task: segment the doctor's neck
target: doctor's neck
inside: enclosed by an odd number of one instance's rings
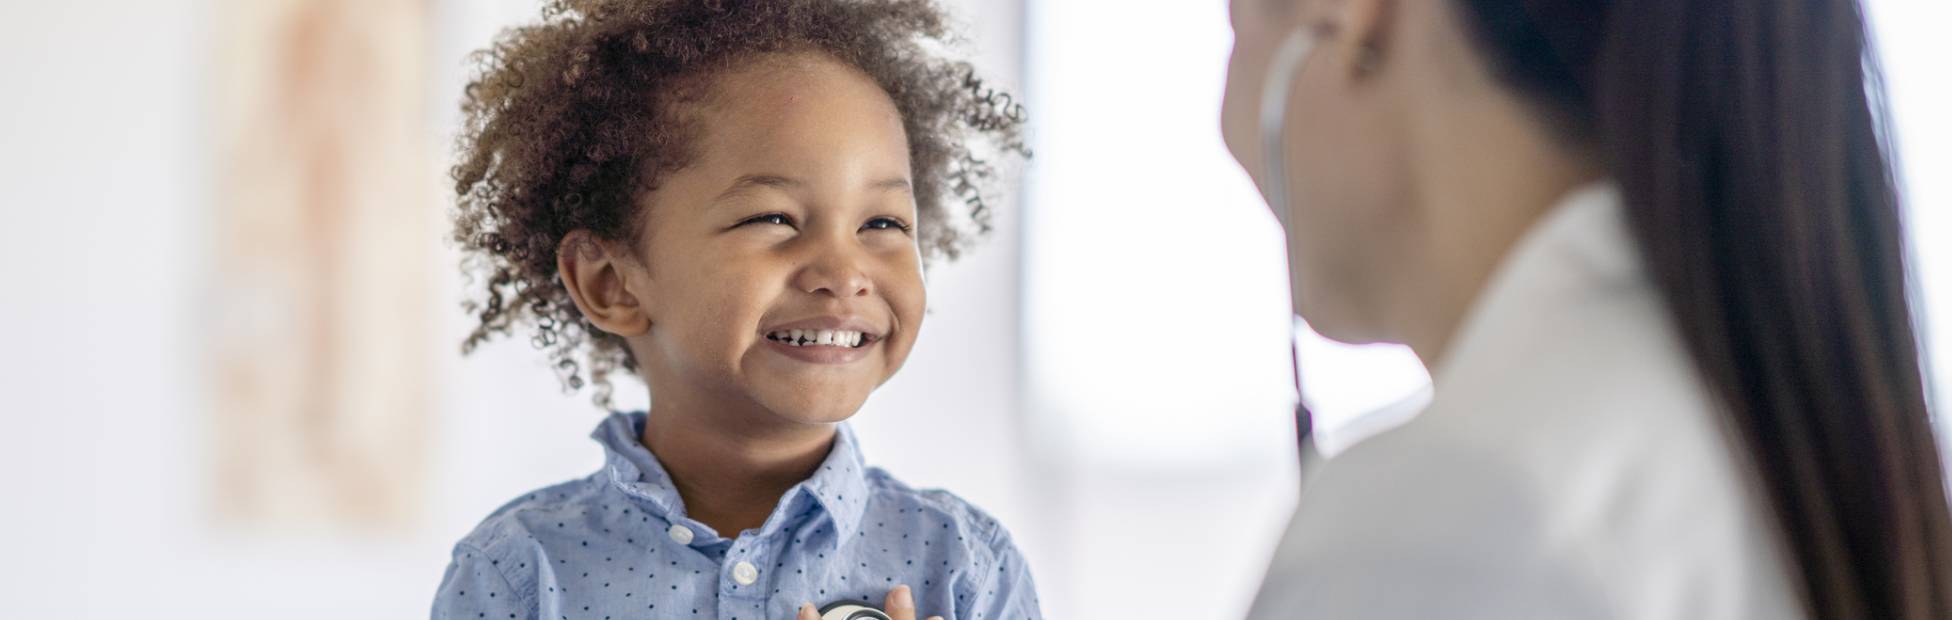
[[[1549,211],[1571,192],[1604,176],[1604,170],[1587,147],[1570,143],[1548,126],[1538,109],[1523,101],[1479,68],[1451,67],[1449,77],[1426,81],[1435,92],[1408,104],[1410,182],[1415,215],[1408,227],[1412,251],[1390,284],[1387,318],[1393,338],[1407,344],[1428,364],[1440,364],[1475,301],[1515,245]]]

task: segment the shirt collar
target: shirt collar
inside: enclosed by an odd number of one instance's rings
[[[1376,408],[1313,418],[1312,440],[1322,458],[1331,458],[1362,442],[1412,422],[1439,401],[1456,408],[1457,385],[1485,385],[1491,381],[1527,383],[1537,378],[1509,373],[1494,373],[1492,377],[1459,377],[1475,368],[1506,368],[1513,342],[1528,342],[1534,356],[1545,347],[1579,346],[1576,340],[1537,341],[1538,325],[1555,314],[1583,314],[1596,293],[1616,302],[1628,294],[1652,294],[1643,274],[1639,252],[1627,224],[1622,194],[1613,180],[1602,180],[1571,190],[1553,206],[1515,243],[1466,314],[1445,355],[1427,368],[1431,382],[1395,401]],[[1296,346],[1305,346],[1303,325],[1297,321]],[[1526,393],[1525,385],[1511,385],[1505,392]]]
[[[1515,342],[1523,342],[1551,350],[1579,345],[1574,342],[1531,342],[1553,316],[1587,314],[1595,298],[1617,305],[1638,297],[1653,298],[1656,294],[1646,276],[1639,250],[1631,236],[1621,192],[1612,181],[1600,181],[1572,191],[1519,241],[1465,318],[1445,358],[1432,368],[1437,400],[1443,401],[1448,386],[1476,381],[1483,377],[1467,380],[1460,376],[1478,368],[1503,368]],[[1655,325],[1659,317],[1647,317],[1646,325]],[[1529,381],[1533,378],[1508,377],[1516,381]]]
[[[851,426],[839,424],[833,446],[827,456],[810,477],[787,491],[762,529],[762,535],[771,535],[800,513],[815,508],[825,511],[834,521],[838,533],[852,532],[858,527],[867,506],[868,492],[866,468]],[[675,522],[684,517],[683,502],[667,472],[640,440],[647,416],[645,412],[618,412],[606,417],[590,436],[606,450],[606,465],[603,472],[611,484],[627,495],[644,500],[658,517]]]
[[[647,415],[643,412],[626,413],[618,412],[607,416],[591,434],[591,438],[602,446],[606,453],[606,465],[603,472],[611,484],[627,495],[646,501],[653,510],[653,514],[674,522],[683,515],[683,502],[667,472],[653,454],[639,440]]]
[[[812,497],[834,520],[838,533],[848,533],[857,530],[867,506],[869,493],[865,464],[851,427],[844,423],[839,425],[833,447],[826,458],[809,479],[789,491],[781,503],[781,510],[788,508],[795,493],[801,493]],[[768,520],[767,533],[784,522],[781,517]]]

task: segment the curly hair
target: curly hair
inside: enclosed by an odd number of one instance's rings
[[[918,242],[926,259],[953,259],[992,225],[985,195],[997,172],[986,156],[1030,156],[1021,134],[1024,110],[1010,95],[986,87],[970,65],[932,53],[955,43],[934,0],[554,0],[544,6],[541,22],[505,30],[491,46],[472,55],[477,71],[465,91],[458,163],[452,169],[458,203],[454,232],[474,296],[463,306],[480,321],[461,346],[464,353],[526,324],[534,347],[546,351],[566,391],[576,392],[593,383],[597,406],[610,407],[610,373],[637,368],[621,338],[592,327],[577,309],[557,273],[557,251],[564,236],[580,228],[606,240],[633,240],[641,232],[635,199],[687,164],[696,132],[685,107],[698,102],[712,75],[762,55],[807,52],[823,54],[861,70],[885,91],[900,113],[908,142],[918,220]]]

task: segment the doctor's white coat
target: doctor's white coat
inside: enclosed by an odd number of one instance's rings
[[[1487,286],[1434,373],[1435,401],[1413,420],[1304,468],[1299,505],[1250,615],[1255,619],[1383,618],[1580,618],[1681,619],[1794,618],[1802,616],[1782,543],[1751,464],[1725,427],[1631,241],[1617,191],[1606,184],[1577,191],[1554,209],[1519,243]]]

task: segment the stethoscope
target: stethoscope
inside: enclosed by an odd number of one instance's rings
[[[1295,254],[1294,249],[1299,242],[1296,224],[1291,221],[1286,173],[1285,134],[1286,107],[1294,76],[1311,55],[1317,38],[1305,28],[1298,28],[1284,39],[1271,58],[1264,79],[1259,111],[1259,125],[1263,159],[1262,190],[1271,210],[1283,228],[1291,261]],[[1311,459],[1312,449],[1313,418],[1302,392],[1302,366],[1296,341],[1299,330],[1290,334],[1297,404],[1294,415],[1297,431],[1296,438],[1304,465]],[[1298,287],[1295,270],[1290,268],[1291,287]],[[1291,308],[1291,312],[1298,316],[1299,308]]]
[[[893,620],[888,615],[865,602],[855,601],[841,601],[829,604],[820,609],[821,620]]]

